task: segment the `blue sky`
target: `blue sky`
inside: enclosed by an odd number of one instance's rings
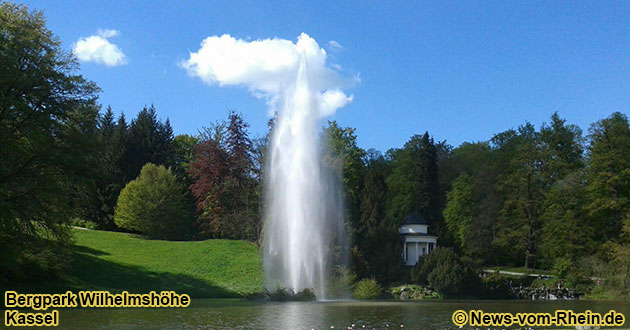
[[[236,38],[256,40],[276,37],[293,41],[304,31],[326,49],[328,63],[339,65],[343,77],[360,76],[361,82],[343,91],[354,96],[354,100],[331,116],[343,126],[356,127],[360,147],[384,150],[403,145],[411,135],[428,131],[436,138],[456,146],[465,141],[487,140],[494,134],[529,121],[539,127],[554,111],[586,130],[591,123],[616,111],[628,113],[630,108],[630,1],[555,2],[549,1],[407,1],[333,1],[316,3],[296,1],[25,1],[31,8],[43,9],[50,29],[59,36],[65,49],[71,50],[79,39],[98,34],[99,29],[113,29],[120,33],[108,39],[125,54],[125,65],[113,66],[92,62],[81,62],[81,73],[102,87],[100,102],[131,118],[145,105],[154,104],[161,118],[169,117],[176,133],[195,133],[202,126],[226,117],[229,108],[241,111],[250,125],[253,137],[266,131],[267,106],[244,87],[209,85],[190,75],[180,65],[209,36],[228,34]],[[334,49],[328,46],[332,39],[344,48]]]

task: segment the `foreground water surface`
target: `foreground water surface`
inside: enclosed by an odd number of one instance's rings
[[[259,302],[236,299],[193,299],[191,306],[186,308],[141,309],[143,308],[115,309],[102,308],[94,309],[59,309],[60,329],[329,329],[333,326],[337,329],[346,329],[354,323],[355,328],[399,329],[402,323],[405,329],[431,329],[456,328],[451,321],[452,313],[457,310],[481,309],[487,312],[553,312],[558,309],[570,309],[576,312],[583,312],[587,310],[603,313],[613,309],[624,314],[627,319],[630,315],[630,302],[624,301],[484,301],[343,301],[317,302],[291,302],[287,303]],[[629,328],[630,322],[626,322],[625,328]]]

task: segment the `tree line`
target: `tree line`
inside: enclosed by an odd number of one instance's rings
[[[586,134],[556,113],[538,128],[527,121],[518,127],[494,134],[489,141],[466,142],[454,148],[444,141],[436,142],[428,132],[413,136],[400,148],[393,148],[383,154],[374,150],[365,151],[357,146],[355,129],[340,127],[332,121],[325,130],[332,140],[332,149],[343,161],[343,180],[353,245],[353,270],[359,278],[374,278],[383,284],[409,279],[410,274],[402,267],[400,258],[402,245],[397,231],[405,216],[414,212],[420,213],[429,222],[429,231],[439,237],[438,245],[450,248],[465,266],[474,271],[484,266],[502,265],[553,270],[560,278],[572,273],[574,284],[593,276],[605,279],[605,285],[626,294],[630,291],[629,269],[630,235],[630,125],[626,114],[616,112],[590,125]],[[425,282],[428,273],[437,267],[422,268],[419,264],[416,274],[426,273],[417,282]],[[450,267],[459,267],[459,261]],[[441,261],[437,266],[445,267]]]

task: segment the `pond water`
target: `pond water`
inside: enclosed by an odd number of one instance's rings
[[[451,320],[452,313],[457,310],[481,309],[485,312],[553,312],[558,309],[570,309],[576,312],[583,312],[587,310],[603,313],[613,309],[630,318],[630,301],[624,301],[472,301],[342,301],[320,302],[291,302],[287,303],[259,302],[236,299],[193,299],[191,306],[186,308],[143,309],[139,308],[123,309],[59,309],[60,329],[312,329],[329,329],[333,326],[337,329],[346,329],[353,324],[360,330],[364,324],[366,329],[399,328],[402,323],[405,329],[432,329],[455,328]],[[625,329],[630,324],[626,322]]]

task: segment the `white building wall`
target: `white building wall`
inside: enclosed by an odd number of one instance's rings
[[[437,244],[437,237],[433,236],[416,236],[410,235],[405,237],[405,240],[403,244],[403,257],[407,266],[415,266],[417,263],[419,258],[424,255],[430,253],[430,246],[431,244],[434,250]]]

